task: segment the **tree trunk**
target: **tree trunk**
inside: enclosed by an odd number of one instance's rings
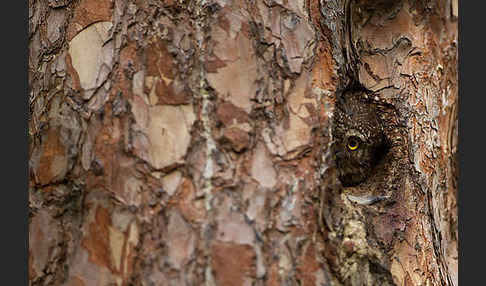
[[[115,0],[30,0],[29,26],[30,144],[30,238],[29,253],[30,285],[457,285],[457,1],[313,0],[288,1],[256,0],[130,1]],[[361,182],[347,186],[342,181],[334,147],[340,145],[340,129],[367,124],[366,119],[338,125],[338,110],[348,110],[350,92],[376,111],[387,148],[380,151],[381,161],[366,170],[368,175]]]

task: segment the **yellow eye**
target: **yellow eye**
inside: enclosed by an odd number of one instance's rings
[[[347,148],[352,151],[356,150],[357,148],[358,150],[359,145],[359,141],[355,138],[350,138],[348,141]]]

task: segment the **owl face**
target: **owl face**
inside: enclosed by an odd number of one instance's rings
[[[368,140],[356,130],[349,130],[341,140],[333,144],[334,150],[335,160],[340,180],[345,187],[354,186],[364,181],[370,174],[376,160],[375,159],[378,151],[375,143]]]
[[[358,93],[348,93],[343,96],[342,100],[337,102],[333,118],[332,132],[334,141],[332,149],[340,181],[345,187],[358,185],[364,181],[370,176],[374,167],[382,156],[384,152],[384,138],[382,130],[377,114],[377,110],[374,105],[363,97]]]

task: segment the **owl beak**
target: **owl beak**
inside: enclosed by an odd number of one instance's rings
[[[338,159],[344,159],[345,155],[345,152],[341,151],[335,153],[335,158]]]

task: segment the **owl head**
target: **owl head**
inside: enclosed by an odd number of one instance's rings
[[[341,99],[337,101],[335,111],[333,117],[333,123],[332,127],[333,141],[332,149],[340,181],[345,187],[358,185],[369,177],[377,163],[383,156],[386,151],[386,146],[382,129],[374,104],[365,98],[362,93],[356,92],[350,92],[343,94]]]

